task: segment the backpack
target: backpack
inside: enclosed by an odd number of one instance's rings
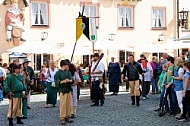
[[[155,70],[153,72],[154,75],[159,76],[161,74],[162,70],[161,66],[157,63],[154,63],[155,67]]]

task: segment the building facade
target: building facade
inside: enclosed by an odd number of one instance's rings
[[[84,16],[93,17],[100,17],[96,18],[97,36],[99,42],[108,40],[110,32],[115,34],[115,41],[119,43],[127,46],[132,47],[146,43],[162,44],[166,42],[172,38],[176,38],[177,34],[177,4],[176,6],[177,0],[128,0],[62,0],[28,0],[29,5],[28,7],[24,7],[24,2],[21,0],[19,2],[19,8],[24,8],[25,8],[24,14],[25,18],[24,26],[26,34],[26,40],[29,41],[37,40],[41,43],[41,33],[45,31],[48,35],[47,42],[55,46],[59,45],[65,45],[61,43],[74,43],[76,38],[76,20],[75,20],[78,16],[78,11],[82,12],[83,5],[85,5],[84,10]],[[3,62],[9,62],[9,56],[6,50],[11,48],[15,46],[12,41],[7,42],[6,38],[5,15],[7,10],[11,4],[9,0],[7,5],[3,5],[3,0],[0,0],[0,34],[1,32],[0,40],[1,44],[0,49],[1,57]],[[124,50],[111,51],[109,55],[108,61],[112,55],[116,56],[118,60],[122,60],[126,61],[128,52],[125,52]],[[36,55],[28,54],[27,56],[36,64],[38,58],[39,62],[43,62],[41,57],[48,58],[55,60],[59,58],[57,55],[51,56]],[[91,47],[91,43],[85,37],[81,37],[77,43],[78,44],[89,44]],[[159,35],[165,35],[164,41],[158,41]],[[136,53],[137,59],[140,53]],[[82,61],[83,60],[79,58]]]

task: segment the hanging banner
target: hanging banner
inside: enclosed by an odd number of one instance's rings
[[[90,29],[89,38],[90,36],[90,41],[94,43],[97,41],[97,35],[96,22],[96,18],[90,18],[89,21],[90,19],[89,31]]]

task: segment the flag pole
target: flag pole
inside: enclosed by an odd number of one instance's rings
[[[73,57],[76,45],[77,42],[75,42],[73,49],[72,55],[71,56],[71,60],[70,61],[72,62]]]
[[[94,53],[94,43],[92,41],[92,45],[93,49],[92,47],[93,51],[93,55]]]

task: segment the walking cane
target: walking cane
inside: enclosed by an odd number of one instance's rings
[[[14,81],[13,68],[11,69],[12,73],[12,79],[11,92],[13,93],[14,89]],[[13,115],[12,116],[13,112],[13,96],[14,94],[12,94],[11,99],[11,119]]]

